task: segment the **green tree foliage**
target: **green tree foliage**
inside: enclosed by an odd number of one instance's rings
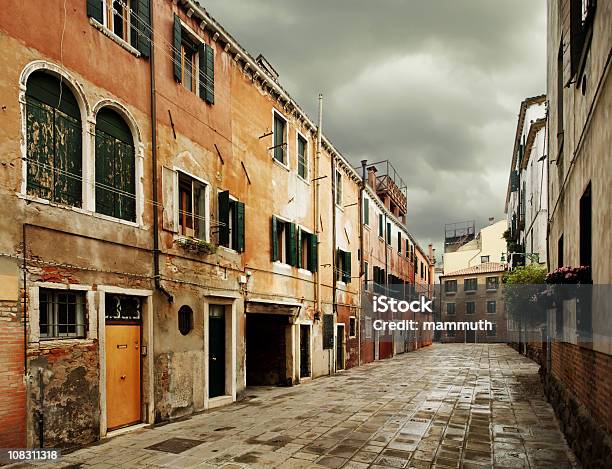
[[[526,266],[518,267],[513,270],[508,272],[504,275],[503,282],[507,284],[518,284],[522,285],[529,284],[544,284],[545,282],[547,272],[545,266],[543,265],[533,263]]]
[[[506,273],[503,279],[504,286],[503,291],[503,296],[505,307],[508,317],[513,319],[524,327],[537,327],[546,321],[545,307],[541,300],[546,288],[545,281],[547,272],[545,266],[533,263],[526,266],[517,267],[513,270]]]

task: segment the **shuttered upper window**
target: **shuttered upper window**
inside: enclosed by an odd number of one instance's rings
[[[131,131],[121,116],[111,109],[103,108],[98,114],[96,119],[95,150],[96,212],[128,221],[136,221],[135,152]]]
[[[26,96],[27,165],[27,190],[28,194],[62,204],[81,207],[82,202],[82,130],[79,106],[73,94],[67,86],[54,76],[43,72],[35,72],[28,78]]]
[[[178,220],[179,234],[185,236],[203,240],[207,240],[206,231],[206,219],[207,215],[206,204],[206,185],[195,179],[189,176],[179,172],[178,177],[179,198],[178,203]]]
[[[178,16],[175,13],[173,27],[173,63],[174,77],[177,82],[182,84],[188,89],[199,95],[201,99],[205,100],[208,104],[214,104],[214,51],[212,47],[202,41],[184,29]]]
[[[297,137],[297,144],[298,166],[298,174],[302,179],[307,179],[308,175],[308,161],[307,146],[307,142],[305,138],[298,134]]]
[[[350,283],[351,279],[351,252],[342,250],[338,248],[336,255],[336,278],[346,283]]]
[[[287,122],[281,115],[274,111],[273,116],[273,147],[272,147],[274,159],[279,162],[285,165],[288,165],[287,150]]]
[[[218,244],[234,250],[238,252],[243,252],[245,247],[245,204],[230,197],[229,191],[224,191],[219,193],[218,198]]]
[[[136,49],[145,57],[149,57],[150,53],[151,38],[150,15],[150,0],[86,0],[87,6],[87,15],[95,20],[116,36]]]

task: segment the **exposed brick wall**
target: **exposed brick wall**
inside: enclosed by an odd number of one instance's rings
[[[23,337],[23,327],[18,314],[18,303],[1,301],[0,306],[0,447],[8,447],[21,448],[25,447],[25,420],[26,408],[25,389],[23,377],[24,356]]]
[[[551,365],[553,375],[565,386],[570,394],[583,406],[599,425],[605,428],[608,432],[612,432],[612,417],[610,397],[612,393],[612,357],[574,344],[553,342],[552,346]]]

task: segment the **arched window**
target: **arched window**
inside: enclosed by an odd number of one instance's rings
[[[103,108],[98,112],[96,122],[95,149],[96,212],[129,221],[136,221],[135,168],[135,156],[134,145],[131,132],[124,120],[118,113],[108,108]]]
[[[82,202],[82,130],[80,112],[77,100],[64,81],[53,75],[38,70],[28,77],[26,95],[27,170],[27,193],[54,202],[80,207]]]

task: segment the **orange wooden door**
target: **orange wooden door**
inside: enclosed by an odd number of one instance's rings
[[[107,415],[107,426],[109,430],[140,422],[141,418],[140,402],[141,398],[140,369],[140,325],[109,325],[105,327],[106,339],[106,393]]]

